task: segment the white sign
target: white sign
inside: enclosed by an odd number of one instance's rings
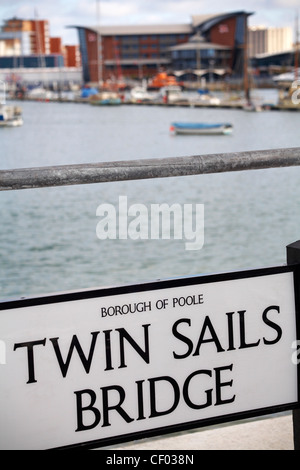
[[[237,273],[170,280],[141,285],[82,292],[9,302],[0,303],[0,341],[5,350],[5,360],[0,361],[0,449],[46,449],[86,444],[98,446],[219,422],[246,417],[248,412],[260,414],[294,407],[298,399],[297,380],[297,367],[292,358],[292,344],[297,340],[295,314],[294,284],[292,268],[283,267]]]

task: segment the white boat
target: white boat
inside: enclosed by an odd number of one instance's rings
[[[133,87],[130,91],[130,101],[133,103],[144,103],[151,102],[154,100],[155,96],[149,92],[148,91],[146,87],[142,86],[135,86],[137,87]]]
[[[57,97],[56,96],[52,91],[44,89],[43,87],[36,87],[27,91],[27,97],[28,99],[37,100],[43,100],[47,101]]]
[[[15,127],[23,125],[22,111],[20,107],[16,106],[2,105],[0,105],[0,127]]]
[[[175,122],[171,124],[170,130],[176,134],[191,135],[212,135],[231,134],[233,129],[232,124],[228,123],[204,123],[182,122]]]
[[[258,112],[262,111],[262,106],[258,104],[256,104],[252,102],[248,102],[243,105],[243,110],[248,111],[253,111]]]
[[[219,98],[211,94],[208,90],[204,89],[200,89],[198,90],[197,91],[198,95],[196,101],[194,101],[198,104],[205,105],[216,105],[214,106],[220,105],[221,101]]]
[[[182,102],[188,102],[187,98],[184,95],[182,91],[180,86],[174,85],[170,85],[161,88],[158,95],[158,100],[164,102],[162,103],[170,104],[174,104]]]

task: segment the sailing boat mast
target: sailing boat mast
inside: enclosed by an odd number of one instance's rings
[[[244,67],[243,73],[244,79],[244,90],[246,101],[249,102],[250,100],[249,77],[248,79],[248,33],[247,20],[247,16],[245,13],[244,20],[244,45],[243,49],[244,59],[243,65]]]
[[[101,88],[103,83],[103,79],[102,58],[102,39],[100,29],[100,0],[96,0],[97,18],[97,31],[98,29],[97,36],[97,75],[99,87]]]
[[[295,27],[295,53],[294,64],[294,68],[295,80],[299,79],[298,78],[298,59],[299,55],[298,48],[299,30],[298,17],[298,11],[296,12]]]

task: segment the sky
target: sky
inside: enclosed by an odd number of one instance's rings
[[[0,26],[7,19],[14,17],[26,19],[48,19],[50,23],[50,35],[63,37],[63,44],[73,44],[78,43],[77,33],[75,29],[66,27],[72,25],[95,26],[99,23],[105,25],[140,24],[190,23],[192,15],[221,13],[241,10],[254,13],[249,19],[250,26],[263,25],[270,27],[291,26],[295,32],[296,16],[299,9],[300,13],[300,0],[226,0],[226,8],[224,8],[224,0],[116,0],[46,0],[42,2],[37,0],[0,0]]]

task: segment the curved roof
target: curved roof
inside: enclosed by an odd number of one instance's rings
[[[71,28],[76,28],[87,29],[100,34],[103,36],[126,35],[138,35],[161,34],[191,34],[192,30],[191,25],[187,24],[150,24],[146,25],[131,25],[101,26],[100,27],[94,26],[81,26],[77,25],[69,26]]]
[[[87,29],[99,33],[104,36],[119,35],[167,34],[192,34],[194,30],[200,28],[202,33],[207,31],[216,24],[229,18],[241,15],[249,16],[253,14],[243,11],[234,11],[234,12],[214,14],[194,15],[191,16],[192,20],[191,24],[157,24],[135,25],[123,25],[107,26],[103,25],[99,26],[85,26],[73,25],[67,27],[81,29]]]
[[[219,23],[219,22],[227,20],[229,18],[242,15],[249,16],[253,14],[252,12],[238,11],[233,11],[235,12],[217,14],[195,15],[192,16],[192,23],[194,28],[200,28],[202,32],[205,32],[212,28],[214,25]]]

